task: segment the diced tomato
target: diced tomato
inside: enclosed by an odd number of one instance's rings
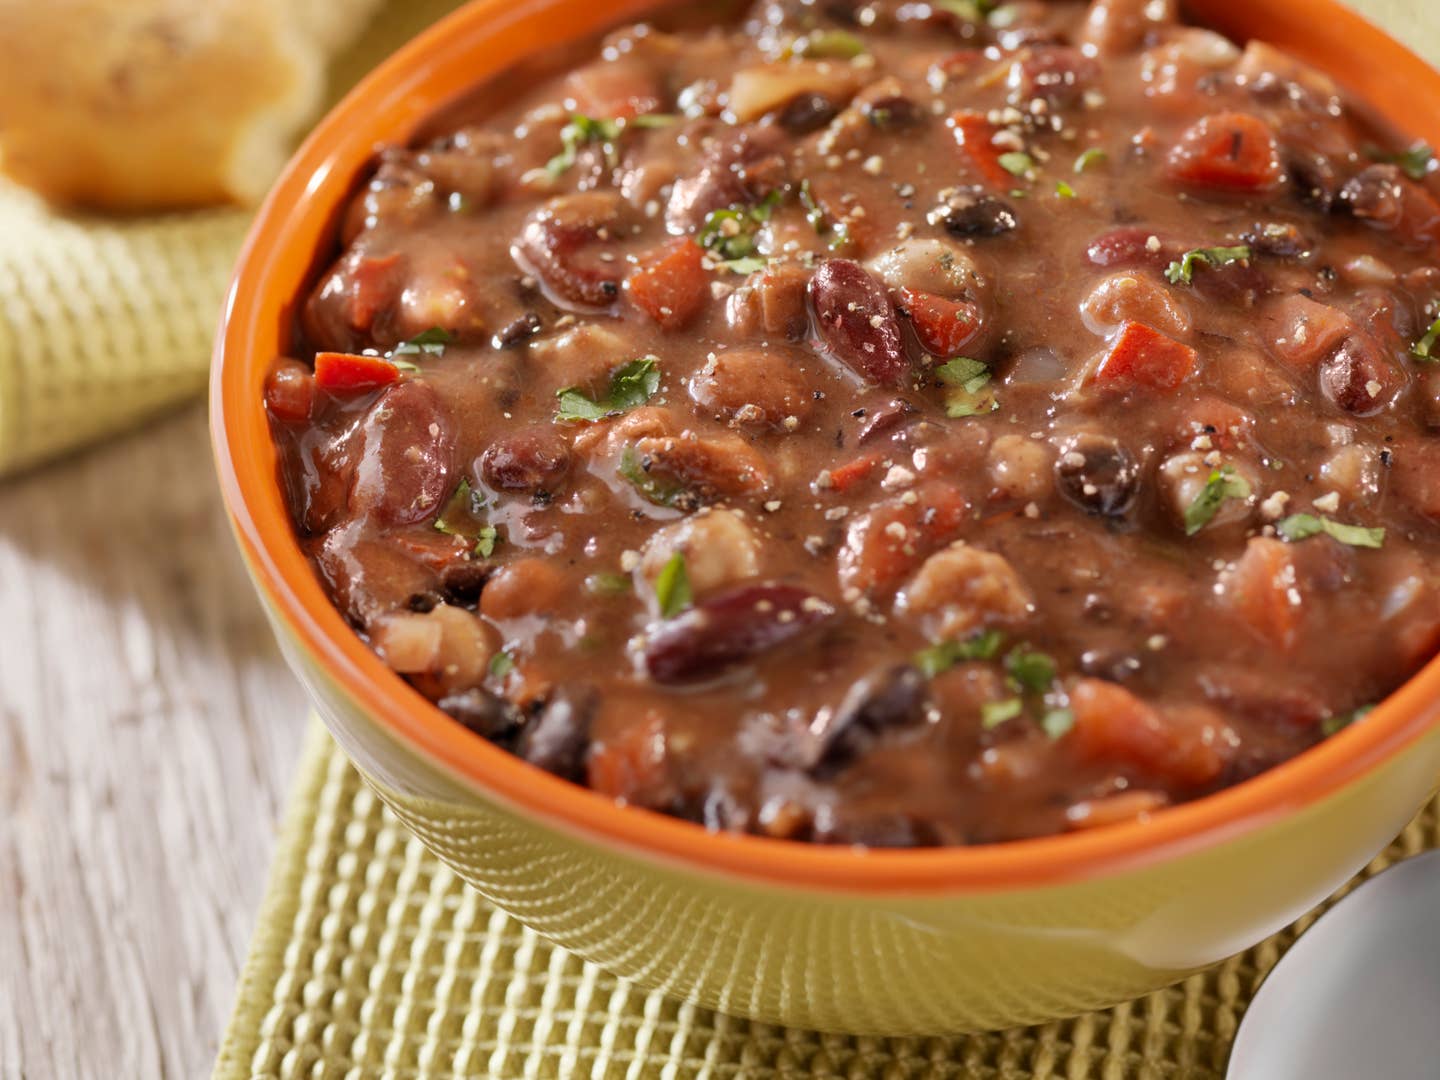
[[[931,483],[916,491],[917,499],[913,504],[896,500],[882,503],[852,521],[838,559],[839,577],[842,588],[864,591],[894,586],[938,547],[955,538],[970,509],[968,501],[959,491],[947,484]]]
[[[661,88],[655,71],[641,59],[631,56],[623,56],[613,60],[597,62],[575,70],[567,77],[565,87],[568,94],[575,101],[576,111],[590,117],[606,119],[631,119],[635,116],[658,111],[661,107]]]
[[[375,389],[396,382],[400,377],[400,370],[394,365],[382,357],[333,352],[320,352],[315,359],[315,379],[318,386],[332,393],[361,392]]]
[[[847,493],[855,488],[871,475],[880,460],[880,454],[869,454],[857,458],[845,464],[830,470],[830,489],[841,494]]]
[[[961,350],[978,336],[982,327],[979,310],[975,304],[963,301],[953,301],[930,293],[903,287],[900,291],[903,305],[909,316],[921,345],[930,353],[940,358],[951,358],[960,354]]]
[[[1202,707],[1163,714],[1116,683],[1084,677],[1071,688],[1068,701],[1075,721],[1065,741],[1081,760],[1127,766],[1155,778],[1186,787],[1201,787],[1217,779],[1225,766],[1224,749],[1229,745],[1223,720]]]
[[[691,238],[676,238],[640,258],[639,268],[626,279],[626,287],[633,302],[665,329],[677,329],[695,317],[703,307],[708,294],[709,280],[702,264],[703,250]]]
[[[1001,152],[992,142],[997,130],[982,114],[967,110],[959,110],[951,114],[949,122],[957,145],[980,178],[994,187],[1007,189],[1014,185],[1015,178],[1000,163]]]
[[[1172,390],[1181,385],[1194,371],[1198,357],[1195,350],[1141,323],[1129,322],[1122,325],[1108,352],[1096,370],[1094,378],[1097,383],[1122,389],[1138,386],[1161,390]]]
[[[613,798],[643,804],[657,802],[655,796],[668,787],[666,772],[667,754],[663,721],[659,714],[651,712],[639,723],[631,722],[615,725],[615,729],[599,738],[592,746],[587,759],[587,779],[589,787]]]
[[[363,334],[370,330],[378,313],[392,304],[398,291],[398,269],[401,259],[399,253],[384,256],[363,258],[356,262],[350,273],[351,283],[348,308],[348,322],[353,329]]]
[[[1291,547],[1279,539],[1255,537],[1249,540],[1244,555],[1221,577],[1222,595],[1225,602],[1259,637],[1281,651],[1290,651],[1296,644],[1303,612],[1303,598],[1299,588],[1297,570]]]
[[[297,424],[310,420],[313,411],[316,389],[315,377],[302,363],[288,360],[275,367],[267,380],[264,397],[267,409],[274,418],[283,423]]]
[[[1188,185],[1234,191],[1259,191],[1273,189],[1281,181],[1282,171],[1275,135],[1267,123],[1249,114],[1226,112],[1207,116],[1188,129],[1172,149],[1167,164],[1167,173],[1172,180]]]

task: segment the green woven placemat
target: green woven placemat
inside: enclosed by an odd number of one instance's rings
[[[746,1022],[645,993],[558,949],[488,905],[411,837],[362,782],[318,723],[314,721],[215,1077],[347,1078],[542,1077],[646,1078],[653,1077],[941,1077],[1139,1080],[1220,1078],[1240,1016],[1259,983],[1316,912],[1254,949],[1164,992],[1076,1020],[991,1035],[920,1039],[878,1039],[825,1035]],[[1439,796],[1361,876],[1440,844]]]

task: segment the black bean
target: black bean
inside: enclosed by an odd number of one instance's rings
[[[533,311],[527,311],[502,328],[492,339],[492,346],[497,349],[513,348],[543,330],[543,323],[539,315]]]
[[[514,735],[522,721],[522,716],[516,706],[499,696],[481,688],[474,688],[448,695],[437,702],[438,707],[467,729],[491,741],[504,744]]]
[[[837,114],[838,110],[834,102],[824,95],[816,92],[802,94],[791,100],[779,113],[776,118],[779,125],[792,134],[799,135],[809,134],[827,125]]]
[[[1056,487],[1064,497],[1087,513],[1111,517],[1123,516],[1134,504],[1139,492],[1140,468],[1134,456],[1112,437],[1093,433],[1082,433],[1063,440],[1055,466]]]
[[[992,237],[1001,235],[1017,228],[1018,222],[1015,212],[1009,204],[977,187],[968,187],[953,193],[938,210],[939,220],[951,234],[964,237]]]
[[[816,762],[810,771],[818,778],[824,779],[836,775],[864,755],[886,731],[894,728],[912,726],[923,722],[929,703],[928,681],[918,669],[908,665],[900,665],[873,673],[855,682],[820,735]]]
[[[562,685],[552,692],[539,714],[529,720],[521,732],[517,749],[521,757],[540,768],[566,779],[582,782],[585,772],[585,759],[590,743],[590,730],[599,702],[599,695],[593,687],[586,685]]]
[[[1401,221],[1404,214],[1404,192],[1401,173],[1396,166],[1379,163],[1368,167],[1353,177],[1340,189],[1337,207],[1381,229],[1394,229]]]
[[[887,95],[873,101],[867,101],[863,107],[864,114],[871,124],[883,130],[894,130],[913,127],[923,119],[923,113],[914,101],[901,95]]]

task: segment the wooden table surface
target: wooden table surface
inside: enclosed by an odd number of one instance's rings
[[[197,405],[96,450],[0,484],[0,988],[0,1077],[39,1080],[100,1077],[151,1080],[208,1076],[226,1019],[265,881],[272,843],[306,722],[304,695],[282,662],[241,567],[215,489],[203,409]]]

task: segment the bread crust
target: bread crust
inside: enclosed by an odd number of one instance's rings
[[[266,189],[289,152],[294,137],[314,115],[323,97],[325,63],[364,26],[381,0],[0,0],[0,38],[8,47],[0,71],[0,170],[58,203],[117,211],[136,211],[256,200]]]

